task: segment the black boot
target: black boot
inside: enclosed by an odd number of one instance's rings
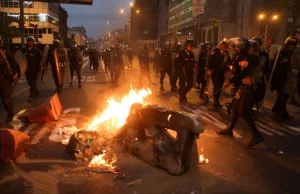
[[[160,90],[162,92],[166,91],[163,86],[164,85],[161,85]]]
[[[217,134],[222,135],[226,135],[232,137],[233,137],[234,122],[231,122],[226,129],[221,130],[217,131]]]
[[[78,82],[78,88],[82,88],[82,86],[81,82]]]
[[[32,102],[33,100],[33,94],[31,93],[28,99],[28,102]]]
[[[40,93],[39,89],[38,91],[37,89],[36,92],[34,94],[34,98],[38,96]]]
[[[214,102],[213,106],[215,107],[213,108],[218,108],[216,109],[224,107],[217,101],[218,102]]]

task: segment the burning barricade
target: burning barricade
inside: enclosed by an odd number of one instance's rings
[[[191,168],[197,168],[198,164],[198,154],[196,140],[203,131],[203,124],[198,116],[179,112],[163,107],[155,105],[145,105],[143,99],[152,93],[150,90],[144,90],[136,91],[133,90],[119,102],[112,99],[108,101],[109,105],[108,109],[104,110],[100,116],[95,118],[86,131],[80,131],[74,134],[70,139],[67,148],[67,152],[75,157],[90,162],[88,167],[102,167],[106,168],[110,171],[116,172],[115,162],[117,158],[112,148],[116,142],[121,143],[122,147],[142,160],[154,166],[162,168],[166,170],[173,175],[179,175],[184,173]],[[176,132],[175,136],[171,136],[170,130]]]

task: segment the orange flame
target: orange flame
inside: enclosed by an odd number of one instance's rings
[[[106,152],[104,149],[103,154],[97,155],[99,156],[94,156],[92,160],[90,162],[88,166],[91,167],[95,167],[102,166],[110,168],[108,169],[113,169],[115,168],[114,164],[117,160],[117,158],[115,154],[114,155],[112,159],[111,160],[107,159],[104,159],[105,155],[106,157]]]
[[[144,104],[143,99],[152,93],[150,89],[135,90],[131,89],[129,93],[129,94],[122,98],[120,102],[116,101],[113,97],[107,101],[109,105],[107,109],[103,111],[99,117],[94,118],[94,120],[87,130],[90,131],[97,130],[97,128],[100,125],[105,123],[105,128],[109,130],[110,129],[118,129],[122,127],[126,122],[126,120],[129,114],[131,106],[136,103],[139,103]]]

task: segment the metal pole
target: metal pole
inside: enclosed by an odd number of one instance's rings
[[[19,2],[20,6],[20,13],[19,26],[21,41],[21,47],[22,49],[25,45],[25,34],[24,23],[25,25],[24,18],[24,0],[20,0]]]

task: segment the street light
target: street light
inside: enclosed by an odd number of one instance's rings
[[[132,3],[131,1],[130,6],[133,7],[134,5],[133,1]]]
[[[136,10],[137,15],[139,13],[141,12],[138,10]]]
[[[271,21],[275,21],[278,20],[279,16],[275,14],[276,15],[272,15],[271,18],[271,20],[267,20],[266,22],[265,31],[265,44],[267,44],[267,38],[269,25]],[[259,14],[259,20],[261,21],[265,20],[266,17],[265,14]]]
[[[120,13],[124,13],[124,9],[122,9],[121,8]]]

